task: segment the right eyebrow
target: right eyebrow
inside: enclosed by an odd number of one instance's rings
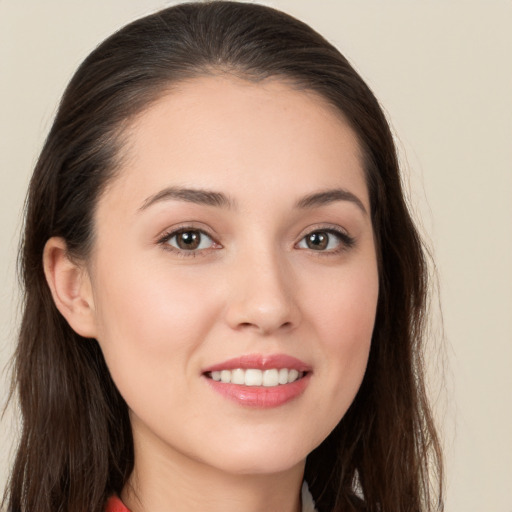
[[[338,188],[336,189],[330,189],[305,196],[296,203],[296,207],[303,209],[318,207],[339,201],[347,201],[355,205],[366,215],[369,215],[362,201],[353,193],[345,189]]]
[[[155,204],[163,201],[174,200],[182,201],[211,206],[230,209],[235,207],[235,202],[223,193],[209,190],[178,187],[167,187],[146,199],[138,210],[141,211],[146,209]]]

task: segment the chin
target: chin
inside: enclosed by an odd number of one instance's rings
[[[217,460],[217,467],[227,473],[238,475],[256,475],[275,474],[285,472],[298,467],[303,467],[307,456],[309,452],[306,452],[303,444],[293,445],[288,446],[272,442],[273,443],[251,444],[247,443],[238,450],[234,451],[232,448],[226,451],[221,455],[214,455],[212,458]]]
[[[236,460],[224,465],[223,470],[227,473],[235,475],[267,475],[285,473],[296,468],[305,466],[305,458],[297,460],[297,457],[284,460],[270,460],[274,459],[273,455],[267,454],[267,456],[263,458],[265,460]]]

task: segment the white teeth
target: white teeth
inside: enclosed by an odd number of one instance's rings
[[[287,384],[288,382],[288,369],[284,368],[279,370],[279,374],[278,379],[279,384]]]
[[[299,374],[299,372],[295,369],[290,369],[288,375],[288,383],[294,382],[298,378]]]
[[[304,374],[295,369],[269,369],[263,371],[259,369],[242,369],[238,368],[233,370],[211,371],[210,376],[213,380],[224,383],[229,383],[248,386],[255,386],[274,387],[293,382],[303,377]]]
[[[262,385],[263,377],[263,373],[261,370],[257,369],[247,369],[245,372],[245,385],[248,386],[260,386]]]
[[[273,387],[278,385],[278,370],[276,369],[271,369],[269,370],[265,370],[263,373],[263,386],[268,387]]]
[[[236,384],[242,385],[245,384],[245,374],[244,370],[240,369],[236,369],[231,372],[231,383]]]

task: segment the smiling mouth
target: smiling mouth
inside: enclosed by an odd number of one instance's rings
[[[313,370],[310,365],[294,357],[284,354],[263,355],[259,354],[246,354],[214,365],[204,369],[202,374],[211,389],[242,407],[256,409],[270,409],[281,406],[298,398],[304,393],[310,383]]]
[[[206,377],[220,383],[241,385],[251,387],[266,387],[271,388],[293,383],[305,377],[308,372],[300,371],[296,369],[278,368],[272,368],[263,370],[255,368],[249,368],[245,369],[239,368],[231,370],[222,370],[206,372]]]

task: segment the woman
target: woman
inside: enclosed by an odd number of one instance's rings
[[[339,52],[306,25],[274,9],[250,4],[215,2],[175,6],[134,22],[106,40],[83,63],[68,86],[30,184],[21,260],[25,294],[25,309],[16,357],[16,381],[23,418],[22,436],[6,499],[8,511],[253,510],[383,511],[442,510],[441,492],[432,485],[441,471],[440,450],[423,386],[421,356],[427,283],[423,249],[404,202],[394,144],[385,118],[371,91]]]

